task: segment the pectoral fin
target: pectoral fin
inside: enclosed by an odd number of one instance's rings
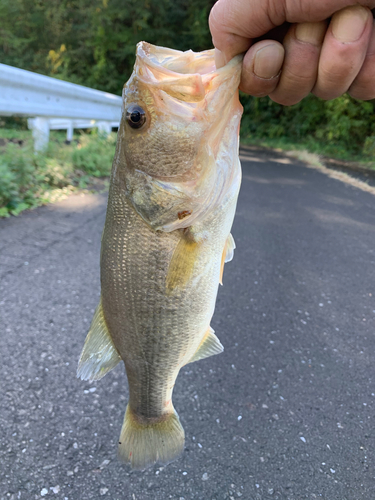
[[[233,236],[230,233],[226,241],[223,252],[222,256],[221,265],[220,275],[220,279],[219,281],[222,286],[222,282],[224,267],[224,263],[229,262],[233,259],[234,254],[234,250],[236,247]]]
[[[210,326],[206,334],[197,350],[193,356],[188,363],[194,362],[219,353],[223,352],[224,348],[220,341],[215,334],[213,329]]]
[[[103,313],[101,299],[96,310],[81,354],[77,371],[77,376],[83,380],[99,380],[112,369],[121,361],[121,357],[115,347],[107,327]]]
[[[194,266],[196,262],[203,243],[203,238],[197,238],[190,228],[185,230],[173,254],[170,264],[166,281],[166,289],[170,292],[176,288],[183,288],[191,277],[193,273]]]

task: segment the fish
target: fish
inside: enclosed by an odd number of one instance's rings
[[[119,441],[118,457],[134,469],[143,470],[157,463],[166,464],[178,458],[184,450],[185,433],[172,402],[172,393],[178,373],[185,365],[222,352],[224,348],[210,325],[225,262],[232,261],[235,245],[231,232],[241,180],[241,168],[239,158],[239,129],[242,111],[238,95],[242,59],[240,55],[218,70],[215,65],[214,49],[196,53],[190,50],[184,52],[140,42],[137,46],[134,70],[123,90],[123,107],[110,181],[106,219],[101,241],[101,297],[84,344],[76,375],[83,380],[99,380],[120,362],[124,362],[128,381],[129,397]]]

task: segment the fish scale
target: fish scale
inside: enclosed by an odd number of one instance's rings
[[[124,89],[124,112],[118,134],[118,141],[111,177],[106,220],[102,237],[101,260],[101,299],[88,334],[80,360],[78,374],[82,379],[99,379],[122,360],[125,364],[129,387],[129,399],[119,443],[119,457],[134,468],[143,469],[157,462],[165,464],[181,455],[184,444],[184,432],[172,402],[172,393],[179,370],[186,364],[220,352],[224,349],[210,326],[224,263],[232,258],[234,246],[230,231],[234,216],[241,176],[238,154],[238,130],[242,109],[237,98],[242,58],[236,58],[219,71],[214,66],[212,50],[200,53],[172,51],[141,42],[138,46],[134,73]]]
[[[194,289],[189,288],[182,290],[171,296],[165,295],[165,277],[168,272],[171,256],[178,241],[178,235],[171,233],[154,234],[125,201],[123,205],[123,224],[118,220],[113,224],[112,210],[108,210],[103,240],[101,265],[102,273],[101,279],[104,316],[115,345],[126,365],[128,374],[131,406],[142,409],[142,416],[151,417],[164,411],[165,400],[158,395],[169,393],[162,384],[167,386],[176,371],[187,361],[182,353],[192,356],[207,328],[212,315],[216,294],[212,294],[212,283],[217,283],[220,266],[220,259],[211,260],[212,264],[204,275],[197,266],[196,276],[200,279]],[[106,249],[112,247],[113,234],[123,231],[124,245],[118,249],[118,260],[129,264],[119,269],[111,267],[112,258],[106,257],[112,254]],[[219,235],[213,234],[212,238],[217,244],[216,252],[220,258],[225,240],[220,242]],[[163,367],[159,375],[150,368],[153,356],[158,356],[158,365]],[[112,189],[109,196],[109,208],[113,197],[125,196],[118,190]],[[150,279],[150,270],[154,270],[157,265],[161,271],[157,279]],[[126,293],[117,293],[125,283]],[[188,298],[194,292],[194,302]],[[137,259],[133,266],[132,260],[136,254]],[[216,250],[210,246],[210,254]],[[126,224],[130,220],[132,225]],[[150,238],[150,231],[154,238]]]

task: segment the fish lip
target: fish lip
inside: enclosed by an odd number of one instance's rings
[[[136,78],[147,86],[164,91],[177,100],[192,103],[202,102],[214,88],[216,93],[225,81],[232,79],[234,72],[237,76],[238,85],[241,71],[242,55],[236,56],[226,65],[221,68],[217,69],[215,65],[215,48],[197,53],[190,50],[185,52],[153,45],[143,41],[137,44],[135,71]]]
[[[192,59],[198,56],[205,57],[208,63],[210,62],[215,64],[214,57],[214,49],[203,51],[198,53],[191,50],[185,51],[186,52],[154,45],[144,41],[137,43],[136,54],[137,59],[144,64],[152,68],[158,69],[173,77],[184,75],[188,75],[207,74],[196,71],[189,73],[177,71],[168,68],[168,65],[175,60],[184,56],[188,56]]]
[[[215,49],[210,49],[199,52],[195,52],[191,50],[185,51],[181,51],[151,44],[141,40],[137,45],[136,54],[138,61],[149,67],[161,69],[167,74],[174,77],[184,75],[211,75],[215,74],[219,75],[228,72],[235,66],[242,62],[243,58],[243,54],[240,54],[231,59],[226,65],[218,69],[215,67]],[[183,55],[189,56],[193,59],[198,57],[206,60],[207,64],[211,63],[212,71],[195,71],[190,73],[175,71],[167,67],[167,64],[171,62],[175,59],[181,58]]]

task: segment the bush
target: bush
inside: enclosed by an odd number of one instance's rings
[[[94,131],[91,136],[82,136],[79,146],[74,151],[72,157],[72,161],[75,168],[95,177],[102,177],[107,176],[110,174],[114,153],[116,138],[116,134],[103,135]]]
[[[50,143],[46,152],[35,154],[33,150],[33,144],[30,131],[20,132],[1,129],[1,135],[9,140],[17,141],[22,135],[22,145],[6,141],[6,146],[0,148],[0,216],[17,215],[20,211],[46,203],[52,199],[56,199],[55,195],[51,197],[52,192],[67,189],[71,190],[74,186],[85,187],[86,183],[90,181],[90,176],[100,177],[109,175],[115,148],[116,134],[110,134],[107,138],[96,133],[88,134],[81,134],[79,144],[67,145],[63,143],[63,135],[59,133],[52,133]]]
[[[241,94],[241,98],[244,108],[244,114],[241,127],[241,138],[264,138],[273,139],[283,137],[297,143],[302,140],[306,143],[318,143],[319,150],[334,154],[360,154],[365,151],[369,154],[369,142],[365,148],[366,138],[374,135],[375,127],[375,101],[369,102],[357,101],[346,94],[327,103],[311,95],[299,103],[293,106],[285,107],[271,101],[268,97],[262,98],[256,98]]]
[[[368,137],[367,137],[364,143],[363,152],[365,156],[369,156],[370,157],[375,158],[375,136],[370,136]]]
[[[4,207],[11,204],[16,204],[19,199],[17,184],[16,180],[16,176],[9,167],[9,165],[1,160],[0,161],[0,176],[1,180],[0,185],[0,207]]]
[[[9,144],[1,158],[1,162],[3,174],[8,181],[2,182],[1,193],[2,205],[7,207],[10,211],[15,210],[18,205],[23,202],[31,205],[31,201],[35,196],[40,187],[42,179],[36,166],[32,151],[28,148],[21,148],[14,144]]]

